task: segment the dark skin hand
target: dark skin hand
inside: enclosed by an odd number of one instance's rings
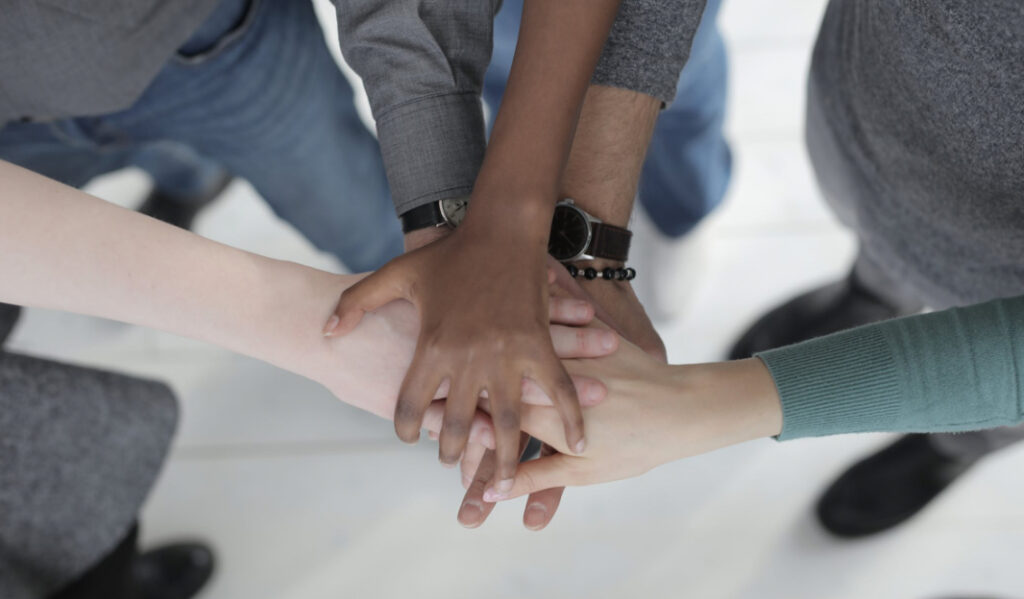
[[[577,204],[604,222],[625,227],[629,220],[644,160],[661,103],[655,98],[627,90],[593,85],[588,90],[560,190],[560,197],[572,197]],[[561,267],[556,267],[560,288],[570,296],[593,301],[599,319],[661,362],[667,361],[664,345],[639,302],[629,282],[574,279]],[[463,485],[468,489],[457,517],[462,525],[472,528],[482,525],[495,505],[483,500],[484,491],[493,485],[493,454],[476,445],[462,462]],[[565,488],[553,488],[530,494],[524,514],[524,525],[532,531],[547,527],[558,507]],[[623,264],[604,260],[576,263],[581,268],[592,266],[600,270],[607,266],[619,268]],[[556,451],[546,444],[542,446],[542,456],[555,455]]]
[[[507,89],[462,227],[448,236],[398,258],[343,293],[334,316],[325,328],[325,335],[345,334],[357,325],[363,314],[399,297],[411,301],[420,313],[421,327],[415,355],[399,394],[394,421],[399,438],[410,443],[418,439],[423,416],[438,386],[447,379],[450,386],[440,438],[439,459],[452,466],[463,456],[471,421],[482,393],[486,392],[495,430],[496,448],[495,485],[510,489],[518,460],[522,379],[532,379],[552,400],[562,418],[567,446],[577,453],[585,449],[582,414],[573,384],[555,353],[547,327],[548,305],[546,250],[551,217],[586,89],[621,0],[526,0],[520,37]]]

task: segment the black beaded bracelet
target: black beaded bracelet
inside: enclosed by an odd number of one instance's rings
[[[624,268],[615,268],[607,267],[599,271],[593,267],[581,268],[571,264],[565,264],[570,275],[575,278],[581,276],[588,280],[592,280],[600,278],[606,280],[630,281],[636,278],[636,270],[630,267]]]

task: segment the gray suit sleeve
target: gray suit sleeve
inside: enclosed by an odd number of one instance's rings
[[[485,130],[480,96],[484,73],[491,58],[493,19],[501,0],[336,0],[340,43],[344,57],[365,83],[376,125],[393,198],[398,213],[442,198],[469,195],[481,164],[485,147]]]
[[[623,0],[593,78],[594,84],[618,87],[640,92],[659,99],[668,105],[674,98],[680,73],[688,58],[693,39],[705,7],[706,0]]]

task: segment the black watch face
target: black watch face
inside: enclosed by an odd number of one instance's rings
[[[582,212],[570,206],[560,205],[555,208],[549,240],[548,249],[550,255],[561,261],[572,259],[583,253],[589,243],[590,229],[587,219]]]
[[[440,203],[440,208],[445,221],[452,227],[458,227],[462,222],[465,216],[468,206],[468,198],[455,198],[442,200]]]

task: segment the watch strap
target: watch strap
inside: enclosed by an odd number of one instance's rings
[[[439,226],[446,223],[440,208],[440,202],[435,201],[414,208],[402,214],[400,217],[403,233],[408,233],[422,229]]]
[[[627,229],[603,223],[592,223],[591,228],[592,232],[591,241],[586,251],[587,254],[594,257],[623,262],[627,261],[631,242],[632,232]]]

